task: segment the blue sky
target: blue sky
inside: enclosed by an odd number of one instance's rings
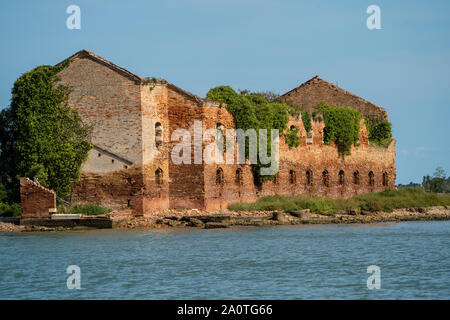
[[[425,174],[432,173],[438,165],[450,172],[449,120],[450,116],[450,1],[394,1],[256,0],[113,1],[99,0],[53,0],[31,1],[15,0],[1,3],[0,26],[2,48],[0,52],[0,108],[8,106],[13,82],[23,73],[41,64],[55,64],[82,49],[87,49],[141,76],[161,77],[199,96],[204,96],[211,87],[226,84],[236,89],[269,90],[282,93],[317,75],[383,107],[388,111],[397,145],[397,183],[419,182]],[[381,30],[368,30],[366,26],[366,8],[374,3],[381,8]],[[81,8],[81,30],[69,30],[66,26],[66,8],[73,3]]]

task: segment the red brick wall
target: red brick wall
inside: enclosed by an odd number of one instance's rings
[[[194,141],[193,125],[195,120],[202,121],[203,130],[215,128],[218,122],[226,128],[235,128],[234,119],[225,107],[199,99],[164,81],[142,83],[88,56],[75,57],[68,67],[59,74],[61,81],[72,89],[68,103],[79,111],[84,121],[94,126],[92,142],[107,151],[132,162],[129,166],[100,162],[93,153],[83,167],[82,180],[74,186],[72,197],[74,203],[94,203],[117,209],[129,207],[137,213],[146,213],[163,208],[205,208],[209,210],[224,210],[229,203],[239,201],[253,201],[262,195],[277,194],[316,195],[335,197],[346,197],[361,193],[393,188],[395,181],[395,140],[386,148],[369,146],[366,129],[362,122],[359,146],[352,148],[350,156],[340,157],[335,147],[322,145],[324,122],[313,122],[313,144],[306,144],[306,134],[300,117],[291,117],[288,126],[295,125],[299,127],[300,147],[290,149],[280,137],[280,158],[278,183],[266,182],[260,191],[254,186],[251,166],[234,164],[194,164],[194,150],[191,146],[191,164],[174,165],[170,153],[178,141],[170,142],[173,131],[182,128],[190,130],[192,146]],[[361,111],[364,115],[369,114],[388,119],[384,109],[318,78],[314,78],[283,96],[286,101],[310,111],[319,101],[325,101],[333,105],[348,105]],[[156,120],[162,124],[163,143],[157,148],[154,139],[154,126]],[[219,186],[216,182],[216,173],[219,168],[223,169],[224,181]],[[306,185],[306,170],[313,171],[313,186]],[[156,185],[155,171],[162,169],[162,184]],[[328,187],[321,182],[323,170],[328,170]],[[237,169],[242,169],[242,182],[238,185],[235,180]],[[289,173],[290,169],[296,172],[296,183],[290,184]],[[357,186],[352,182],[355,170],[359,172],[360,182]],[[371,170],[374,174],[374,186],[368,184],[368,175]],[[339,173],[342,169],[345,174],[344,185],[339,184]],[[385,171],[388,176],[388,185],[382,185],[382,175]],[[204,147],[211,142],[203,142]]]
[[[34,182],[27,178],[20,178],[20,187],[21,207],[22,213],[21,218],[22,220],[31,219],[45,219],[50,217],[49,209],[56,209],[56,193],[53,191],[45,188],[39,184]]]
[[[350,106],[361,112],[363,116],[371,115],[383,119],[388,119],[388,115],[384,109],[370,102],[332,84],[318,77],[315,77],[305,83],[281,96],[280,100],[288,103],[293,106],[298,107],[306,111],[312,112],[319,102],[326,102],[329,104],[336,106]]]
[[[172,89],[168,89],[168,99],[167,103],[168,109],[169,137],[171,137],[174,130],[181,129],[189,130],[191,137],[191,164],[175,164],[172,160],[168,160],[169,164],[169,199],[171,208],[203,208],[205,199],[204,192],[204,164],[194,164],[194,132],[193,128],[195,120],[202,121],[202,110],[197,101],[186,95]],[[169,151],[181,141],[171,141]]]

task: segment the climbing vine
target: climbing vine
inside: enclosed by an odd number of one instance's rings
[[[369,116],[364,118],[364,121],[367,128],[370,143],[375,145],[382,146],[386,146],[392,138],[392,133],[391,131],[392,127],[391,123],[385,120],[381,120],[374,117]]]
[[[283,103],[273,102],[268,102],[265,96],[258,94],[253,94],[246,91],[241,91],[241,95],[228,86],[218,86],[208,91],[206,98],[227,104],[226,109],[233,115],[235,122],[237,128],[244,130],[255,129],[257,134],[257,143],[259,143],[259,129],[267,129],[267,141],[271,140],[271,129],[278,129],[280,136],[286,128],[289,118],[287,105]],[[269,180],[273,180],[274,176],[261,175],[260,170],[263,165],[260,163],[258,154],[258,163],[252,165],[252,169],[254,174],[255,183],[261,184]],[[247,139],[245,146],[245,153],[247,158],[249,153],[249,143]],[[271,156],[271,143],[267,144],[267,155]]]
[[[298,135],[299,130],[295,125],[292,129],[291,127],[287,132],[288,133],[284,133],[284,136],[286,140],[286,142],[289,147],[289,148],[298,147],[300,144],[300,139]]]
[[[318,117],[317,113],[321,113],[325,122],[324,135],[324,143],[328,145],[333,141],[336,145],[340,154],[350,154],[352,144],[357,144],[359,136],[360,127],[361,113],[358,111],[349,107],[342,107],[330,106],[324,103],[320,103],[316,108],[315,113],[316,118]]]
[[[69,64],[67,62],[56,66],[40,66],[24,74],[15,81],[12,91],[12,96],[10,108],[2,114],[1,122],[7,122],[8,132],[1,130],[0,134],[2,142],[2,159],[9,158],[15,160],[13,167],[8,168],[7,172],[1,172],[2,176],[7,176],[11,179],[21,176],[37,177],[41,179],[41,183],[54,190],[61,197],[69,196],[73,183],[80,178],[82,164],[86,159],[91,146],[87,139],[91,129],[84,125],[78,113],[68,105],[68,99],[69,89],[65,86],[57,84],[57,74]],[[5,151],[4,146],[9,146]]]
[[[306,133],[312,131],[311,116],[309,112],[307,111],[303,111],[301,112],[302,120],[303,124],[306,131]]]

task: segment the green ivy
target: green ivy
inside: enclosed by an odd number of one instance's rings
[[[301,112],[302,120],[303,124],[306,131],[306,133],[312,131],[311,115],[310,114],[308,111],[303,111]]]
[[[87,158],[88,153],[92,146],[87,140],[91,129],[83,124],[77,112],[68,105],[68,97],[69,91],[66,86],[57,85],[57,74],[69,64],[65,63],[55,66],[40,66],[24,74],[15,81],[12,91],[11,105],[7,112],[2,112],[0,122],[7,124],[8,130],[0,129],[1,159],[14,159],[14,165],[8,168],[4,167],[0,168],[2,177],[8,176],[10,180],[22,176],[37,176],[45,186],[52,189],[61,197],[69,196],[73,182],[79,180],[82,164]]]
[[[246,90],[240,93],[235,92],[230,86],[218,86],[210,90],[205,97],[219,102],[223,102],[227,104],[226,108],[234,117],[236,127],[243,130],[254,129],[256,130],[258,142],[259,144],[259,129],[267,129],[267,142],[271,139],[271,129],[278,129],[280,136],[286,128],[289,119],[288,110],[289,106],[283,103],[273,102],[268,102],[265,96],[258,94],[254,94],[250,93]],[[260,185],[269,180],[273,180],[274,176],[263,176],[260,174],[261,164],[258,158],[258,163],[251,166],[254,174],[255,183]],[[268,143],[267,150],[267,154],[271,156],[271,144]],[[249,147],[248,142],[246,142],[245,149],[247,158]]]
[[[290,128],[284,135],[286,142],[289,147],[289,148],[298,147],[300,144],[300,139],[298,136],[299,129],[298,128],[294,126],[294,128]]]
[[[381,146],[385,146],[389,143],[392,138],[392,127],[391,123],[385,120],[381,120],[374,117],[369,116],[364,118],[364,121],[368,131],[369,140],[371,144]]]
[[[324,103],[320,103],[316,108],[316,114],[318,112],[322,113],[325,124],[324,133],[324,143],[328,145],[333,141],[336,145],[340,154],[350,154],[351,147],[353,144],[357,144],[359,136],[361,115],[359,111],[349,107],[342,107],[330,106]]]

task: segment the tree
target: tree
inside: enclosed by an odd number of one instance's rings
[[[441,167],[437,167],[432,177],[428,175],[423,177],[423,182],[422,184],[425,189],[426,190],[432,192],[440,193],[444,192],[448,192],[447,185],[446,173],[444,169]]]
[[[91,129],[83,123],[77,112],[68,105],[69,88],[57,84],[57,73],[67,66],[67,63],[54,66],[40,66],[24,74],[17,79],[12,90],[11,106],[0,114],[0,123],[2,127],[0,134],[1,161],[0,174],[4,180],[14,181],[17,185],[17,177],[26,176],[31,178],[38,177],[43,185],[54,190],[61,197],[67,197],[70,193],[73,183],[79,179],[81,172],[81,166],[92,146],[87,140]]]

